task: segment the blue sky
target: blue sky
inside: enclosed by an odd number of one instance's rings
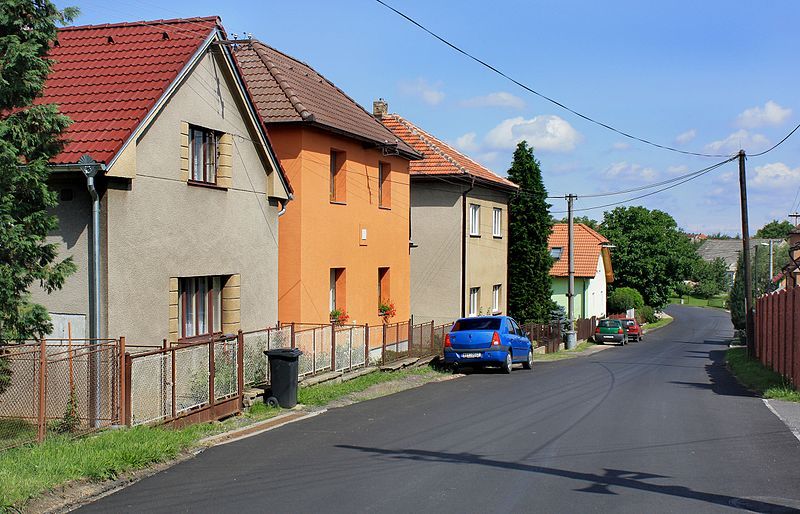
[[[416,0],[387,0],[391,5],[529,86],[584,113],[623,130],[663,144],[706,153],[733,153],[741,146],[753,154],[777,142],[800,121],[800,99],[797,95],[800,1],[753,2],[740,0],[651,2],[485,1],[436,2]],[[373,0],[260,2],[97,0],[56,3],[79,6],[82,12],[76,23],[87,24],[193,16],[220,15],[228,33],[249,34],[308,63],[368,109],[377,97],[388,99],[390,111],[401,114],[502,175],[508,169],[516,141],[523,137],[533,145],[550,194],[609,192],[662,180],[713,164],[713,159],[683,156],[631,141],[587,122],[531,94],[446,47]],[[740,233],[736,163],[730,163],[698,180],[632,203],[666,210],[688,231]],[[800,185],[800,131],[774,152],[747,161],[752,232],[771,219],[784,219],[793,208]],[[576,208],[584,208],[625,198],[577,199]],[[579,213],[602,219],[602,209]],[[553,210],[561,210],[564,201],[556,200]]]

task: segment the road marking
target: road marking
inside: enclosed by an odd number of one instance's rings
[[[782,417],[774,407],[770,404],[768,399],[762,398],[762,400],[771,412],[782,421],[796,438],[800,441],[800,429],[794,427],[790,425],[788,421]]]

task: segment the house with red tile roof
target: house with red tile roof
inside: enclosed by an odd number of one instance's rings
[[[385,321],[409,320],[410,315],[409,198],[409,163],[421,157],[416,151],[396,136],[340,89],[307,64],[261,42],[252,41],[238,47],[235,52],[249,90],[269,132],[279,159],[296,191],[297,199],[289,205],[280,225],[279,312],[281,321],[326,323],[345,311],[351,323],[380,324]],[[389,320],[379,314],[379,305],[394,304],[395,316]]]
[[[60,28],[49,55],[54,62],[40,103],[54,103],[75,122],[66,130],[64,150],[53,159],[51,185],[61,199],[55,210],[61,226],[50,238],[60,244],[61,255],[72,255],[79,271],[67,279],[64,288],[49,295],[34,290],[34,299],[52,312],[57,330],[71,320],[74,337],[113,337],[125,335],[132,344],[160,345],[163,338],[175,342],[209,334],[263,327],[278,321],[278,218],[292,193],[245,86],[219,18],[209,17]],[[94,171],[92,190],[82,171]]]
[[[606,308],[606,301],[609,283],[613,282],[614,278],[610,255],[610,243],[606,238],[584,224],[576,223],[573,231],[574,279],[574,313],[576,318],[604,317],[607,313]],[[566,310],[568,303],[568,225],[564,223],[556,223],[548,241],[549,251],[555,262],[550,271],[552,289],[552,299]]]
[[[421,160],[411,162],[411,284],[412,312],[415,319],[448,322],[460,317],[484,314],[507,314],[508,197],[519,189],[516,184],[494,173],[398,114],[389,114],[385,101],[374,103],[374,115],[399,138],[423,156]]]

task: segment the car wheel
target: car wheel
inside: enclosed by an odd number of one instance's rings
[[[508,352],[505,358],[505,360],[502,366],[502,370],[504,374],[509,374],[511,373],[513,364],[511,352]]]
[[[523,368],[528,370],[532,369],[533,363],[533,354],[531,350],[529,350],[528,354],[527,359],[523,364]]]

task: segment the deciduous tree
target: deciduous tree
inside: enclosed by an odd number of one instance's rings
[[[794,225],[788,221],[784,220],[784,221],[773,220],[766,224],[757,231],[755,235],[756,238],[775,239],[786,239],[790,231],[794,229]]]

